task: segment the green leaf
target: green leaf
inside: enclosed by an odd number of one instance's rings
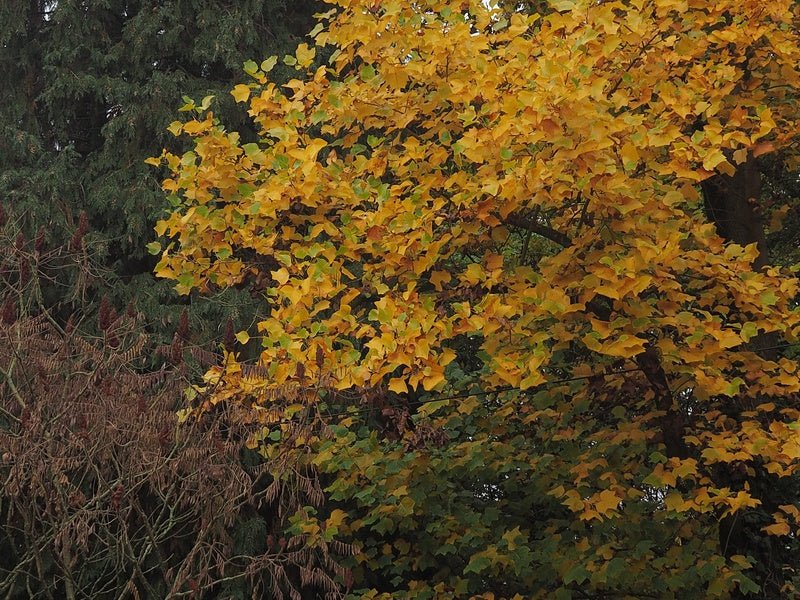
[[[643,484],[651,486],[657,488],[663,487],[663,482],[661,478],[654,473],[651,474],[644,478],[642,481]]]
[[[737,580],[739,585],[739,590],[744,594],[755,594],[759,593],[761,589],[759,585],[752,580],[742,574],[738,574]]]
[[[183,286],[189,288],[193,287],[195,282],[195,275],[192,273],[182,273],[177,279],[178,283]]]
[[[199,107],[200,110],[203,111],[207,110],[215,96],[213,95],[208,95],[203,98]]]
[[[277,63],[278,59],[277,56],[272,56],[262,61],[260,66],[261,70],[265,73],[267,73],[271,71]]]
[[[449,400],[440,400],[436,401],[425,402],[419,409],[419,413],[425,415],[429,415],[435,412],[441,408],[449,404]],[[387,319],[390,320],[393,315],[388,315]]]
[[[740,334],[743,341],[748,342],[754,337],[758,335],[758,326],[753,322],[748,322],[743,325],[742,326]]]
[[[761,303],[767,306],[772,306],[777,304],[777,298],[776,294],[772,291],[768,291],[761,295]]]
[[[569,584],[574,583],[581,584],[588,580],[590,576],[590,574],[583,564],[579,563],[571,568],[564,576],[564,583]]]
[[[479,573],[484,570],[491,566],[491,562],[489,558],[485,556],[479,555],[474,555],[468,564],[464,569],[463,573]]]
[[[744,380],[740,377],[736,377],[729,383],[725,389],[725,394],[729,396],[734,396],[738,394],[741,386],[745,384]]]
[[[185,103],[177,110],[180,112],[185,112],[193,110],[196,106],[194,100],[187,95],[183,95],[181,100]]]
[[[360,76],[363,81],[368,81],[372,79],[376,76],[376,71],[372,65],[367,64],[362,67],[360,71]]]
[[[261,149],[257,143],[247,143],[242,145],[243,150],[248,157],[252,157],[257,154],[260,153]]]
[[[314,38],[325,29],[323,23],[319,22],[312,28],[313,29],[309,32],[308,36],[312,38]]]

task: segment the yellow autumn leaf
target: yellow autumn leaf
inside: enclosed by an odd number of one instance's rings
[[[579,512],[583,510],[585,505],[584,501],[579,492],[573,489],[571,489],[566,491],[563,498],[562,503],[567,507],[574,512]]]
[[[435,372],[425,377],[422,379],[423,387],[426,391],[430,391],[434,389],[438,386],[445,381],[444,372]]]
[[[408,393],[408,388],[406,383],[403,378],[396,377],[389,380],[388,389],[393,392],[400,394]]]
[[[610,298],[619,300],[621,296],[618,289],[612,286],[606,284],[597,286],[594,290],[596,293],[601,294]]]
[[[452,277],[450,273],[446,271],[435,271],[431,273],[430,278],[431,283],[432,283],[437,291],[442,291],[442,283],[447,283],[451,281]]]
[[[621,334],[618,338],[610,340],[602,344],[597,351],[602,354],[624,358],[630,358],[644,351],[646,340],[636,336],[632,336],[625,334]]]
[[[333,509],[330,514],[326,520],[326,527],[338,527],[342,525],[346,518],[347,514],[346,512],[340,509]]]
[[[599,515],[604,516],[617,511],[621,500],[616,493],[610,490],[603,490],[603,491],[591,498],[589,502],[592,507]]]
[[[680,492],[675,491],[671,491],[666,497],[664,503],[667,510],[677,512],[683,512],[685,509],[686,502]]]
[[[183,123],[176,120],[171,123],[167,129],[172,135],[176,137],[180,135],[182,131],[183,127]]]
[[[783,521],[781,522],[772,524],[768,526],[763,527],[762,530],[769,535],[778,536],[785,536],[791,534],[791,528],[787,522]]]
[[[238,84],[232,89],[231,94],[234,98],[236,102],[246,102],[250,96],[250,90],[249,86],[242,84]]]
[[[193,135],[203,132],[207,130],[211,127],[211,122],[206,120],[202,121],[193,120],[183,124],[183,131],[188,134]]]
[[[309,66],[312,62],[316,54],[316,49],[312,47],[310,49],[307,44],[303,43],[298,46],[295,53],[297,60],[297,65],[300,67],[305,68]]]
[[[620,155],[622,159],[625,170],[631,170],[635,169],[639,161],[640,155],[638,150],[634,144],[630,142],[626,142],[622,147],[620,151]]]
[[[290,276],[289,271],[283,267],[275,271],[271,271],[270,273],[272,277],[279,285],[283,285],[289,280]]]
[[[707,171],[712,171],[722,163],[726,162],[726,158],[724,154],[718,149],[714,149],[707,154],[703,159],[702,164],[703,168]]]
[[[748,491],[738,491],[736,494],[726,498],[724,502],[728,507],[723,514],[725,516],[736,512],[745,508],[751,508],[759,506],[761,503],[760,499],[754,498]]]
[[[496,180],[489,180],[482,186],[482,191],[490,195],[495,196],[498,192],[500,188],[500,183]]]

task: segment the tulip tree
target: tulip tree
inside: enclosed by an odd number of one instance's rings
[[[259,369],[245,369],[235,354],[207,374],[207,402],[242,402],[266,422],[262,451],[267,454],[312,446],[311,463],[333,477],[327,514],[295,523],[306,535],[352,539],[362,549],[354,571],[366,597],[539,597],[723,597],[792,587],[791,563],[776,564],[771,583],[758,576],[756,551],[742,544],[734,522],[749,522],[777,557],[784,556],[798,535],[798,508],[769,491],[795,489],[800,452],[797,362],[781,352],[800,335],[797,282],[790,269],[769,267],[758,218],[758,156],[797,148],[800,46],[798,5],[790,1],[556,0],[508,9],[477,0],[408,2],[339,0],[294,55],[283,58],[300,73],[284,87],[269,81],[275,58],[244,65],[250,79],[230,92],[247,109],[259,132],[255,141],[226,130],[209,105],[191,106],[191,119],[171,125],[174,134],[192,136],[194,148],[180,157],[167,152],[151,162],[168,164],[174,174],[163,183],[173,209],[156,227],[166,244],[156,274],[176,280],[178,291],[211,290],[251,281],[264,295],[263,317],[238,340],[259,339]],[[302,414],[333,426],[289,445],[279,439]],[[286,408],[281,399],[286,386],[303,387],[305,401]]]

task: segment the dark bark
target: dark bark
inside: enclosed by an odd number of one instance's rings
[[[688,448],[683,438],[684,420],[683,413],[679,410],[669,385],[668,379],[660,360],[656,347],[648,346],[646,350],[635,357],[635,361],[647,379],[654,391],[656,406],[659,411],[664,413],[660,420],[660,428],[667,455],[684,459],[689,456]]]
[[[732,176],[718,175],[706,180],[701,184],[703,193],[707,217],[715,224],[718,234],[727,241],[742,245],[757,244],[759,254],[753,266],[756,270],[764,267],[768,260],[768,255],[762,219],[758,207],[758,201],[761,191],[761,178],[756,159],[751,156],[747,161],[738,166]]]
[[[761,175],[756,159],[750,156],[747,161],[737,166],[733,176],[719,175],[706,180],[702,185],[707,218],[715,224],[718,234],[728,242],[744,246],[756,243],[759,253],[753,264],[753,270],[761,270],[768,265],[768,253],[763,222],[758,203],[761,192]],[[721,553],[728,558],[735,555],[755,556],[757,563],[770,564],[774,555],[773,539],[760,531],[761,524],[754,510],[744,510],[722,518],[719,525],[719,541]],[[754,477],[748,477],[743,468],[735,465],[722,465],[720,478],[733,489],[741,489],[747,483],[753,494],[761,497],[764,510],[775,504],[758,492],[769,486],[770,476],[763,471]],[[777,358],[775,334],[768,333],[757,336],[751,340],[749,346],[763,358],[769,360]],[[732,407],[735,412],[739,412],[738,408]],[[745,597],[739,593],[736,597]]]
[[[572,240],[565,234],[550,227],[537,222],[537,221],[517,213],[513,213],[506,218],[506,223],[519,228],[532,232],[558,244],[563,247],[568,247],[572,245]]]

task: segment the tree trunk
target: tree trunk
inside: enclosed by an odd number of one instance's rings
[[[744,246],[755,243],[760,253],[753,266],[757,270],[765,266],[768,260],[768,255],[762,219],[758,207],[758,201],[761,191],[761,178],[756,159],[750,155],[747,161],[738,166],[733,176],[720,175],[707,179],[701,184],[704,198],[707,217],[715,224],[718,234],[727,241]]]
[[[762,270],[769,262],[763,223],[758,204],[761,191],[761,176],[756,159],[750,155],[747,161],[738,165],[733,176],[719,175],[702,182],[706,214],[709,220],[715,224],[718,234],[727,241],[741,245],[757,244],[759,253],[753,264],[753,270]],[[748,516],[753,511],[741,510],[720,520],[719,529],[720,552],[727,557],[735,555],[763,555],[756,560],[769,565],[772,553],[772,538],[764,535]],[[778,356],[775,348],[777,336],[771,332],[754,337],[748,345],[764,359],[773,360]],[[751,491],[756,492],[764,487],[757,482],[760,473],[750,478],[733,465],[728,465],[723,475],[732,488],[741,488],[748,479]],[[737,408],[731,407],[734,414],[739,412]],[[740,594],[733,597],[744,597]]]

